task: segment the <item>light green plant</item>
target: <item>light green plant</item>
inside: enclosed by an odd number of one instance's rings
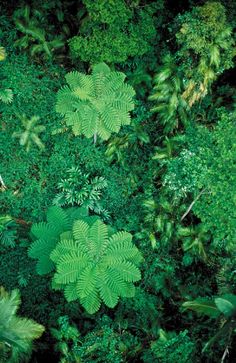
[[[18,290],[14,290],[10,293],[7,293],[2,287],[0,290],[0,361],[8,363],[27,361],[30,357],[32,349],[32,341],[40,337],[44,331],[44,327],[30,319],[18,317],[16,314],[20,304],[20,296]]]
[[[134,108],[133,97],[135,93],[132,87],[124,83],[125,75],[120,72],[112,71],[104,62],[94,66],[91,75],[86,75],[75,71],[71,72],[66,75],[66,80],[68,84],[58,91],[56,107],[56,111],[65,117],[66,124],[72,127],[73,133],[76,135],[84,134],[87,138],[94,137],[94,143],[99,135],[104,140],[108,139],[112,132],[118,132],[121,126],[130,124],[130,116],[129,112]]]
[[[193,8],[191,12],[187,12],[177,18],[178,24],[180,28],[179,32],[176,34],[177,42],[180,48],[176,56],[183,61],[181,67],[184,73],[184,85],[185,89],[182,96],[188,103],[190,107],[206,95],[210,89],[211,84],[215,81],[224,70],[231,68],[233,64],[232,60],[235,54],[234,41],[232,34],[232,29],[226,18],[226,9],[220,2],[214,1],[208,1],[202,6],[197,6]]]
[[[135,293],[135,288],[133,283],[141,279],[141,275],[138,266],[142,259],[141,254],[132,242],[132,235],[126,232],[118,232],[109,237],[108,232],[108,227],[99,220],[90,225],[82,220],[78,220],[74,222],[72,233],[68,233],[61,235],[61,239],[53,251],[50,256],[56,267],[56,273],[53,278],[54,283],[58,284],[60,288],[64,289],[65,296],[68,301],[71,301],[79,299],[83,307],[91,314],[98,311],[102,302],[112,309],[118,303],[119,297],[133,297]]]
[[[149,98],[150,100],[155,102],[156,104],[152,109],[153,112],[157,112],[161,122],[164,128],[164,133],[168,133],[179,127],[180,123],[185,126],[186,126],[188,118],[188,112],[189,108],[187,102],[183,99],[182,94],[184,90],[183,80],[177,64],[175,64],[173,55],[168,54],[165,58],[163,64],[154,78],[154,83],[153,94]]]
[[[23,128],[20,131],[14,132],[12,136],[14,138],[19,138],[20,142],[20,145],[25,147],[28,153],[30,149],[33,144],[35,144],[40,150],[44,150],[45,146],[40,139],[39,136],[46,128],[44,125],[37,125],[39,118],[38,116],[33,116],[29,119],[25,116],[27,115],[23,115],[18,117],[20,118]]]

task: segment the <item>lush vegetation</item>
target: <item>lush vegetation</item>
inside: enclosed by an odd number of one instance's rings
[[[18,1],[1,1],[0,44],[0,332],[0,362],[42,362],[50,357],[50,362],[73,363],[140,363],[228,363],[233,362],[236,355],[236,261],[235,257],[236,229],[236,127],[235,54],[236,4],[225,0],[144,1],[140,0]]]

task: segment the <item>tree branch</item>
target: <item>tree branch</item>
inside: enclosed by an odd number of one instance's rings
[[[196,202],[200,197],[206,190],[206,188],[202,190],[193,201],[188,208],[186,212],[182,215],[181,220],[182,221],[188,214],[189,213]]]

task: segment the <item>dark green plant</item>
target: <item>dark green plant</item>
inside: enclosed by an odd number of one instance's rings
[[[184,363],[193,362],[195,350],[195,344],[190,339],[188,335],[188,330],[183,331],[178,334],[164,331],[165,330],[160,329],[159,334],[159,339],[151,344],[152,358],[149,356],[149,359],[145,359],[145,362],[151,362],[151,358],[154,362],[155,361],[162,363],[170,363],[175,362]]]
[[[103,62],[109,63],[107,64],[124,62],[130,57],[140,57],[147,53],[149,53],[153,50],[153,46],[160,39],[156,29],[162,19],[160,15],[164,7],[163,1],[155,2],[140,6],[138,2],[134,2],[128,3],[123,0],[117,0],[113,2],[108,2],[104,0],[97,2],[90,0],[82,0],[86,7],[87,13],[80,23],[79,30],[79,34],[69,40],[69,45],[73,59],[80,59],[83,61],[94,63]]]
[[[164,133],[169,133],[181,125],[186,126],[188,121],[189,116],[188,112],[189,108],[187,103],[182,96],[184,85],[181,73],[180,73],[178,65],[174,61],[173,55],[169,55],[165,56],[164,63],[162,67],[160,67],[159,71],[154,78],[154,82],[153,93],[149,98],[150,100],[155,102],[156,104],[152,109],[153,112],[157,112],[161,122],[164,128]],[[157,123],[159,120],[157,117]]]
[[[3,215],[5,216],[0,216],[0,244],[1,244],[7,247],[15,247],[17,235],[17,223],[13,220],[11,216],[7,215]]]
[[[197,299],[193,301],[187,301],[182,305],[185,310],[187,309],[192,310],[199,314],[203,314],[213,319],[222,318],[219,330],[217,332],[203,347],[202,352],[204,352],[207,350],[222,337],[226,340],[226,347],[225,351],[228,355],[228,350],[230,342],[236,326],[235,318],[236,314],[236,295],[230,294],[226,294],[224,295],[213,299],[201,298]]]
[[[11,89],[6,88],[2,89],[1,87],[0,92],[0,101],[4,102],[5,103],[11,103],[13,98],[13,93]],[[6,53],[4,47],[0,47],[0,61],[4,61],[6,58]]]
[[[137,248],[132,242],[132,235],[126,232],[118,232],[109,237],[108,227],[99,220],[90,225],[80,219],[74,222],[71,233],[64,233],[50,256],[56,267],[56,273],[53,278],[54,282],[64,289],[66,299],[69,301],[79,299],[84,308],[91,314],[98,311],[103,301],[108,307],[113,308],[118,304],[119,297],[133,297],[135,293],[135,288],[133,283],[140,280],[141,276],[138,266],[142,259],[142,255]]]
[[[67,177],[58,183],[58,188],[60,191],[53,200],[53,204],[60,206],[82,206],[86,207],[88,211],[92,211],[102,216],[106,219],[108,219],[109,215],[108,211],[103,208],[100,201],[103,189],[107,188],[107,181],[102,177],[97,177],[91,178],[89,174],[84,174],[79,167],[73,167],[67,170]]]
[[[136,354],[141,350],[141,344],[139,343],[137,338],[127,331],[116,326],[113,322],[107,315],[103,315],[101,319],[99,319],[96,328],[89,332],[83,337],[80,337],[80,341],[76,348],[75,346],[74,352],[77,356],[79,361],[99,363],[118,363],[127,362],[135,359]]]
[[[203,223],[198,225],[187,227],[179,226],[177,230],[177,236],[182,242],[182,248],[185,253],[184,260],[184,264],[190,264],[194,257],[199,258],[207,263],[208,257],[206,250],[211,241],[211,235],[208,230],[207,231]]]
[[[54,349],[60,353],[60,363],[79,363],[79,358],[76,352],[78,344],[81,340],[80,334],[78,330],[75,325],[70,325],[68,316],[61,316],[58,320],[59,328],[52,328],[51,331],[52,335],[57,341]]]
[[[18,309],[20,304],[20,296],[18,290],[14,290],[10,293],[7,293],[2,287],[0,290],[0,356],[1,362],[14,363],[12,362],[28,361],[30,357],[32,349],[32,343],[34,339],[38,339],[44,331],[44,327],[30,319],[20,317],[16,315]]]
[[[179,48],[177,55],[178,60],[189,60],[183,61],[181,67],[184,73],[185,79],[185,90],[182,96],[188,103],[190,107],[196,102],[205,96],[208,92],[213,81],[215,81],[224,70],[233,67],[233,58],[235,54],[234,45],[234,39],[232,35],[232,28],[228,22],[226,16],[226,8],[219,2],[210,1],[201,6],[197,6],[193,8],[191,12],[187,12],[178,16],[177,21],[180,30],[176,33],[176,37]]]
[[[63,48],[65,46],[65,42],[62,35],[54,36],[52,40],[49,40],[48,35],[44,28],[43,28],[40,22],[44,15],[39,11],[32,11],[30,7],[27,5],[24,7],[19,9],[14,12],[14,19],[16,27],[20,32],[24,34],[21,38],[15,41],[15,46],[25,49],[30,47],[30,54],[33,56],[37,54],[42,54],[48,58],[52,58],[54,52],[59,49]]]
[[[234,244],[236,227],[235,220],[235,145],[235,125],[234,116],[223,109],[217,111],[218,122],[213,130],[206,129],[205,127],[194,127],[189,129],[187,133],[187,145],[178,156],[170,161],[168,167],[168,171],[164,177],[164,184],[167,189],[169,194],[177,201],[184,200],[188,200],[188,207],[182,217],[188,218],[193,214],[197,216],[202,222],[206,231],[210,231],[213,237],[212,243],[216,247],[232,250]]]
[[[76,71],[71,72],[66,75],[66,80],[68,84],[58,91],[57,98],[56,111],[65,116],[66,124],[72,127],[73,133],[76,135],[84,134],[87,138],[94,137],[94,143],[98,135],[105,140],[109,138],[112,132],[118,132],[122,125],[130,124],[130,116],[129,112],[134,108],[133,97],[135,93],[132,87],[124,83],[125,77],[124,73],[112,71],[104,62],[93,67],[92,74],[88,75],[83,74]]]

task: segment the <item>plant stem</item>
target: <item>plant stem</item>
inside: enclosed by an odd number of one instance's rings
[[[186,217],[191,210],[193,206],[200,197],[206,190],[206,188],[202,190],[193,201],[190,205],[187,210],[183,215],[181,218],[181,221]]]

